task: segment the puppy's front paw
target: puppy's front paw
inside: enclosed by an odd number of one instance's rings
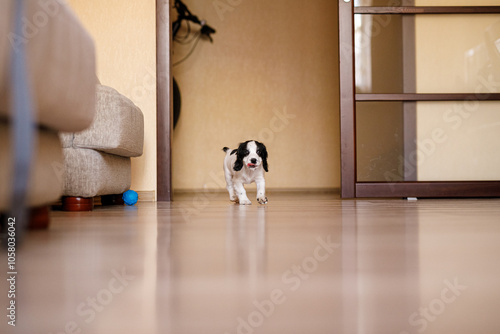
[[[240,200],[239,203],[241,205],[250,205],[252,204],[250,200],[246,199],[242,200]]]
[[[268,202],[267,196],[266,198],[265,196],[263,197],[257,198],[258,203],[264,205],[262,204],[267,204]]]
[[[238,203],[238,198],[237,197],[233,195],[234,196],[230,196],[230,201]]]

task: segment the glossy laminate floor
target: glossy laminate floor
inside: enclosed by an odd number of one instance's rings
[[[50,230],[30,232],[17,255],[18,274],[16,284],[16,327],[7,326],[8,287],[6,278],[0,281],[0,298],[3,311],[0,333],[47,334],[73,333],[208,334],[293,333],[302,334],[351,333],[408,334],[419,333],[500,333],[500,199],[472,200],[340,200],[336,194],[271,193],[268,206],[240,206],[229,203],[225,194],[202,194],[180,195],[174,203],[140,203],[133,207],[97,207],[95,211],[86,213],[53,212]],[[6,256],[2,256],[1,275],[6,275]]]

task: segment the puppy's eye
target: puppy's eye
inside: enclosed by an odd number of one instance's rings
[[[261,150],[259,149],[255,152],[259,155],[261,154]]]
[[[250,152],[248,150],[244,150],[244,154],[245,156],[249,154]]]

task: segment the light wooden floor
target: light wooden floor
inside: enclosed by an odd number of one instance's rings
[[[53,212],[51,230],[31,232],[18,252],[17,325],[15,329],[7,326],[6,316],[1,314],[0,333],[46,334],[75,333],[205,334],[262,333],[313,334],[348,333],[411,334],[415,333],[492,334],[500,333],[500,200],[420,200],[416,202],[401,200],[341,200],[333,194],[277,194],[270,194],[268,206],[240,206],[231,204],[224,195],[196,194],[180,196],[174,203],[141,203],[133,207],[99,207],[91,213]],[[6,315],[7,288],[6,279],[0,281],[0,302]]]

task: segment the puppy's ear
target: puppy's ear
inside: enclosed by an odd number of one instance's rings
[[[234,164],[233,169],[236,171],[240,171],[242,169],[243,165],[243,160],[241,159],[237,156],[237,159]]]
[[[257,146],[258,153],[262,160],[263,167],[266,172],[268,172],[268,163],[267,161],[268,153],[265,145],[259,142],[256,142]]]
[[[234,164],[233,169],[236,171],[240,171],[243,167],[243,159],[247,154],[248,156],[248,150],[246,149],[247,145],[247,142],[243,142],[245,143],[240,143],[240,144],[236,152],[236,158],[237,158]]]

